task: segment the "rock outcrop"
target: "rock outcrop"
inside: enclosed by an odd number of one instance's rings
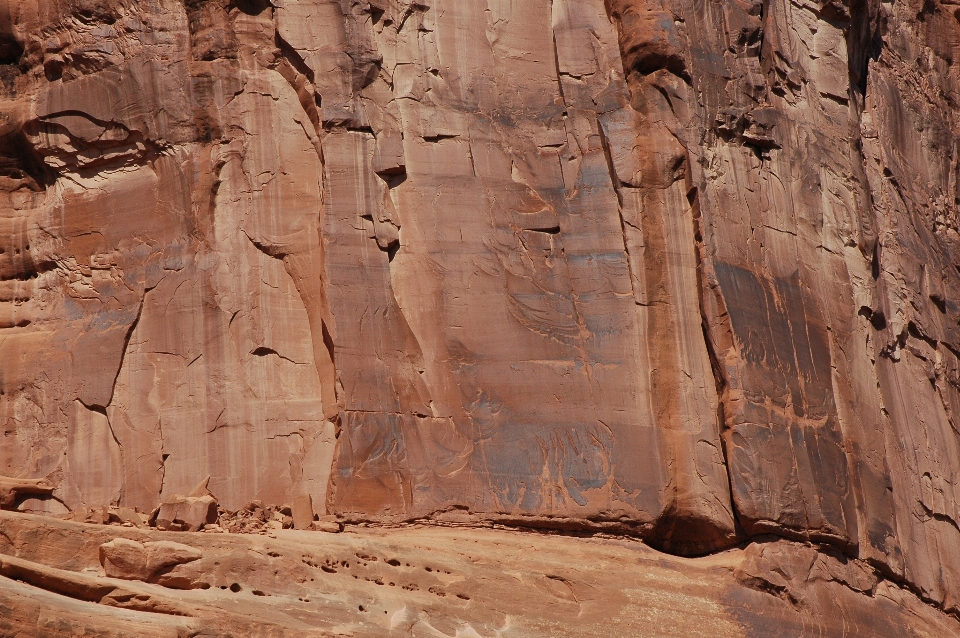
[[[643,636],[900,636],[942,638],[960,634],[960,622],[920,601],[916,595],[859,568],[836,550],[819,551],[801,543],[774,540],[694,559],[662,554],[636,541],[562,536],[489,529],[409,526],[404,529],[359,529],[339,535],[279,529],[270,535],[189,533],[190,543],[201,558],[173,566],[149,582],[117,579],[101,572],[97,552],[103,542],[150,546],[184,538],[183,533],[120,529],[2,512],[0,520],[0,609],[16,609],[18,613],[0,615],[0,635],[70,636],[92,634],[151,636],[415,636],[458,635],[544,637]],[[33,540],[41,531],[48,542],[42,549]]]
[[[665,559],[705,586],[703,615],[737,620],[726,635],[770,634],[772,626],[843,636],[834,613],[877,635],[957,635],[960,595],[960,9],[952,0],[487,0],[3,0],[0,11],[0,507],[49,516],[22,520],[66,530],[50,516],[123,523],[140,549],[109,550],[136,557],[163,534],[138,528],[149,511],[168,529],[212,531],[175,537],[217,548],[169,571],[184,590],[204,581],[215,552],[262,546],[223,531],[353,530],[343,545],[393,542],[362,526],[458,525],[485,528],[464,538],[501,538],[489,526],[623,536],[675,556],[738,556],[713,580],[710,559]],[[26,541],[1,553],[0,575],[97,606],[70,606],[76,628],[125,627],[143,610],[181,615],[140,635],[196,631],[230,599],[211,590],[189,599],[149,582],[139,589],[53,562]],[[433,612],[417,602],[387,608],[385,631],[501,632],[505,622],[459,616],[455,591]],[[0,606],[29,610],[3,631],[53,630],[50,595],[0,578]],[[585,595],[568,577],[530,570],[545,601],[602,598],[599,575]],[[304,623],[302,614],[273,609],[263,586],[263,632]],[[398,543],[453,543],[448,530],[396,530]],[[539,540],[566,558],[582,539],[510,535]],[[327,628],[353,625],[362,589],[337,600],[351,609]],[[539,632],[551,636],[553,602],[544,603]],[[636,561],[610,544],[596,559]],[[289,582],[278,596],[310,597]],[[91,538],[121,527],[82,527]],[[816,611],[819,625],[804,625],[803,609]],[[733,599],[746,616],[724,616]]]
[[[179,531],[198,531],[208,524],[214,524],[218,521],[217,502],[212,496],[192,497],[187,497],[176,495],[163,502],[158,511],[156,521],[156,526],[162,529],[171,529],[177,527]]]
[[[131,580],[148,581],[161,570],[200,559],[203,555],[200,551],[190,546],[170,541],[161,541],[142,543],[122,538],[118,538],[100,545],[100,562],[107,577]]]
[[[13,478],[0,476],[0,509],[13,510],[19,502],[28,497],[45,496],[52,495],[55,486],[45,479],[33,479]]]

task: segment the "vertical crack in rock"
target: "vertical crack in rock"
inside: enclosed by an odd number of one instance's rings
[[[717,424],[720,431],[720,441],[725,471],[731,495],[733,490],[728,449],[728,440],[726,434],[728,427],[725,411],[725,405],[727,393],[727,382],[711,336],[711,330],[709,318],[705,304],[709,291],[705,272],[703,232],[701,227],[702,221],[699,199],[699,191],[696,186],[689,185],[688,199],[693,212],[692,218],[694,226],[693,231],[694,243],[692,247],[696,258],[696,277],[698,304],[701,322],[701,332],[705,349],[709,358],[711,371],[717,396]],[[735,501],[731,498],[729,503],[737,529],[738,537],[744,533]],[[721,316],[726,312],[721,311],[717,314]]]
[[[255,248],[262,253],[281,262],[297,289],[311,325],[311,332],[314,345],[315,364],[321,382],[322,398],[324,405],[324,416],[329,419],[334,419],[339,412],[336,385],[336,372],[333,343],[328,326],[328,321],[322,316],[328,312],[323,261],[316,253],[323,250],[304,249],[293,244],[270,244],[253,239],[244,230],[244,234]],[[318,245],[321,240],[318,235]],[[288,357],[281,357],[291,361]]]
[[[596,386],[592,377],[590,361],[585,342],[590,339],[590,331],[587,327],[583,314],[580,297],[575,290],[570,290],[572,317],[578,333],[575,340],[575,346],[578,352],[578,356],[587,377],[590,389],[592,401],[596,401]],[[563,72],[560,63],[556,32],[555,28],[552,33],[553,50],[559,97],[563,105],[563,113],[564,125],[568,124],[568,112],[570,108],[563,90],[562,77],[570,75]],[[567,146],[572,138],[578,147],[576,153],[582,157],[585,153],[575,136],[568,134]],[[567,198],[572,198],[576,195],[577,186],[573,184],[566,184]],[[565,263],[568,271],[570,267],[570,259],[566,251],[561,247],[560,254],[562,259]],[[614,180],[615,176],[611,175],[611,186],[614,190],[619,201],[618,185]],[[561,0],[551,0],[551,6],[554,12],[557,11],[553,2]],[[601,145],[604,137],[600,132]],[[563,236],[558,230],[557,236]]]
[[[695,345],[703,337],[700,292],[691,287],[697,278],[700,256],[694,253],[695,203],[687,197],[691,189],[691,164],[686,146],[665,123],[675,115],[673,102],[691,79],[675,34],[665,32],[673,17],[644,6],[632,14],[633,8],[606,3],[607,16],[619,34],[618,55],[630,96],[618,109],[606,105],[600,117],[600,134],[618,196],[621,227],[639,316],[645,324],[651,396],[657,427],[670,456],[670,490],[674,493],[652,534],[651,543],[666,550],[684,553],[706,553],[737,542],[739,532],[734,515],[720,434],[716,389],[708,351]],[[645,28],[627,31],[625,19],[633,20],[630,29],[641,23]],[[631,242],[639,245],[639,255],[634,258]],[[626,206],[628,197],[631,219],[627,219]]]
[[[103,404],[87,403],[81,398],[76,398],[82,409],[99,416],[87,418],[76,414],[71,429],[73,444],[68,446],[68,463],[72,466],[86,465],[90,461],[89,454],[96,454],[96,450],[89,447],[103,443],[103,425],[105,425],[111,441],[116,445],[116,459],[109,453],[95,464],[98,466],[93,472],[96,478],[89,478],[85,476],[79,482],[75,480],[73,484],[77,490],[77,496],[67,494],[67,500],[74,506],[82,504],[97,505],[105,490],[116,489],[116,498],[111,497],[110,504],[115,506],[124,501],[126,482],[119,479],[116,486],[109,485],[110,478],[115,474],[121,478],[123,474],[123,468],[128,464],[136,461],[127,458],[123,444],[117,434],[108,411],[114,404],[118,380],[123,371],[132,337],[140,321],[146,301],[146,296],[154,287],[144,288],[136,314],[125,332],[119,351],[120,355],[107,399]]]
[[[448,159],[451,143],[462,149],[471,142],[463,131],[452,131],[441,107],[443,93],[433,102],[436,123],[425,117],[418,122],[417,110],[432,102],[401,90],[399,75],[405,74],[404,84],[417,79],[406,73],[425,61],[406,58],[422,56],[432,32],[426,24],[432,10],[426,4],[387,10],[377,17],[355,7],[338,18],[351,35],[347,59],[340,58],[338,74],[351,77],[352,115],[348,118],[329,118],[324,97],[325,202],[332,281],[331,298],[339,332],[334,339],[343,352],[339,365],[344,408],[330,495],[331,506],[348,520],[406,520],[429,512],[436,487],[449,473],[464,469],[474,445],[461,430],[465,421],[456,389],[442,359],[446,345],[438,337],[443,308],[431,295],[441,268],[435,255],[436,237],[407,233],[417,220],[408,218],[402,204],[421,207],[423,220],[436,213],[431,202],[442,197],[447,185],[442,183],[412,188],[408,167],[411,144],[424,145],[418,150]],[[346,85],[342,77],[327,79],[328,90],[335,98],[331,113],[336,113],[347,98],[332,86]],[[443,385],[447,398],[434,395],[434,386]],[[440,82],[439,65],[431,62],[437,73],[429,75]],[[405,42],[403,53],[395,47],[400,40]],[[425,481],[424,487],[415,490],[416,481]],[[385,54],[394,63],[383,66]]]
[[[146,296],[154,287],[145,288],[135,316],[124,336],[119,363],[111,385],[111,389],[108,401],[101,408],[106,415],[105,409],[113,404],[113,401],[116,390],[117,382],[121,373],[131,339],[140,321],[146,300]]]
[[[873,258],[877,249],[877,221],[874,214],[874,202],[866,170],[867,159],[863,145],[862,130],[870,67],[870,62],[878,59],[883,47],[881,36],[881,5],[875,0],[852,0],[849,9],[850,14],[849,25],[846,35],[848,57],[849,89],[855,118],[851,118],[852,142],[859,162],[853,162],[851,166],[860,185],[863,201],[855,202],[860,229],[858,243],[864,257]]]
[[[627,224],[623,212],[623,200],[622,183],[617,174],[614,166],[609,141],[602,125],[598,127],[598,131],[606,160],[611,183],[617,195],[618,208],[617,212],[620,222],[624,252],[627,258],[627,264],[633,296],[639,305],[644,305],[639,302],[640,294],[637,288],[637,274],[635,273],[626,229]]]

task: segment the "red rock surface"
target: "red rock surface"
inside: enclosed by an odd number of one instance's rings
[[[649,619],[685,605],[680,592],[693,586],[718,635],[958,635],[960,577],[960,6],[951,0],[523,0],[148,0],[1,0],[0,11],[0,496],[5,531],[0,567],[0,606],[17,618],[1,630],[16,635],[86,632],[201,633],[237,598],[213,591],[211,557],[248,552],[227,562],[256,582],[281,567],[260,562],[266,540],[219,531],[271,533],[298,552],[318,552],[346,524],[341,553],[396,543],[419,561],[468,542],[484,543],[476,578],[497,580],[486,601],[511,598],[509,554],[542,597],[525,614],[444,594],[384,606],[386,625],[355,615],[373,589],[342,589],[340,611],[296,607],[317,586],[257,585],[257,631],[538,635],[654,632],[691,636],[703,625],[676,615],[650,630]],[[173,567],[166,585],[146,566],[150,543],[177,538],[205,556]],[[122,562],[139,581],[113,582],[96,562],[100,546],[130,533]],[[522,548],[557,564],[590,571],[587,596]],[[571,598],[598,602],[596,622],[558,611]],[[46,534],[84,557],[57,563],[37,539]],[[493,531],[491,525],[559,531],[564,537]],[[680,597],[653,601],[644,593],[663,585]],[[144,620],[153,611],[183,615],[184,621]],[[246,622],[240,615],[215,630],[229,633]]]
[[[635,540],[586,538],[491,529],[408,526],[402,529],[357,528],[341,534],[277,530],[268,535],[163,532],[65,522],[3,511],[0,524],[0,634],[14,636],[416,636],[717,636],[896,636],[939,638],[960,634],[960,623],[834,550],[822,551],[790,541],[772,540],[699,558],[684,558],[660,553]],[[170,566],[143,581],[120,579],[102,571],[100,546],[114,544],[139,545],[190,545],[201,558]],[[35,540],[39,533],[46,539],[42,550]]]

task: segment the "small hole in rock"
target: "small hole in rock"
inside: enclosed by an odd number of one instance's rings
[[[236,593],[240,592],[242,588],[239,584],[235,583],[232,583],[229,588],[232,592]]]

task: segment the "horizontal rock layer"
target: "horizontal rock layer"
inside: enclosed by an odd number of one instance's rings
[[[357,529],[338,535],[280,529],[269,536],[222,534],[181,534],[78,524],[4,512],[0,518],[0,610],[18,610],[0,615],[0,635],[218,636],[379,636],[494,635],[509,637],[631,635],[672,636],[714,635],[721,638],[842,635],[938,638],[960,634],[960,624],[857,563],[830,551],[781,540],[692,559],[662,554],[636,541],[573,538],[502,530],[409,527],[402,530]],[[101,548],[115,554],[119,547],[148,548],[151,554],[179,552],[179,562],[141,581],[118,573]],[[48,540],[42,551],[33,540],[40,532]]]
[[[430,520],[628,534],[673,554],[703,555],[769,535],[783,539],[790,565],[807,565],[806,542],[856,561],[946,612],[960,613],[960,421],[960,119],[960,6],[944,0],[729,0],[547,0],[474,2],[382,0],[31,0],[0,3],[0,476],[0,506],[50,514],[106,505],[150,511],[209,476],[208,489],[231,511],[254,499],[278,504],[309,496],[315,509],[351,524]],[[759,549],[749,578],[788,598],[791,585],[770,582]]]

